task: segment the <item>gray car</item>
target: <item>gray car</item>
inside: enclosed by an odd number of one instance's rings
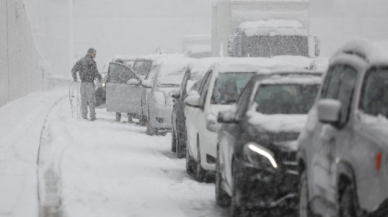
[[[381,56],[377,51],[373,51],[372,46],[363,41],[355,41],[347,44],[331,58],[330,65],[317,98],[315,104],[309,113],[309,117],[305,128],[299,137],[299,147],[298,158],[300,171],[299,208],[299,216],[388,216],[388,89],[388,60],[380,60]]]

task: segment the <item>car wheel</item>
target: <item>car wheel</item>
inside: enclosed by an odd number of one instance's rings
[[[339,216],[342,217],[355,217],[360,216],[359,206],[356,193],[355,194],[355,189],[354,184],[350,183],[346,183],[346,184],[342,183],[339,187],[340,192],[339,193],[339,206],[340,204],[339,211]]]
[[[306,171],[303,171],[301,175],[300,181],[299,184],[299,203],[298,207],[299,217],[313,217],[313,215],[310,209],[309,205],[308,188],[307,175]]]
[[[176,153],[178,158],[183,158],[186,154],[186,152],[185,147],[183,147],[181,139],[182,139],[180,135],[179,137],[179,131],[178,131],[174,134],[176,138]]]
[[[148,118],[147,127],[147,134],[150,135],[156,135],[158,131],[156,130],[158,129],[154,129],[151,124],[150,112],[148,109],[148,116],[147,120]]]
[[[231,213],[232,217],[240,217],[245,216],[244,208],[240,200],[241,190],[241,183],[239,183],[239,179],[238,174],[240,172],[236,161],[234,159],[232,165],[233,184],[233,188],[231,200]]]
[[[186,171],[189,175],[193,176],[194,174],[193,167],[194,169],[195,163],[194,158],[193,160],[189,153],[189,151],[187,151],[186,154]]]
[[[222,207],[226,207],[230,206],[231,202],[231,198],[225,191],[222,187],[221,185],[223,180],[222,181],[222,177],[220,169],[219,155],[219,151],[217,150],[216,172],[215,183],[216,201],[217,204]]]
[[[177,146],[176,138],[175,134],[175,130],[173,128],[171,136],[171,142],[172,140],[171,145],[171,150],[172,152],[176,152]]]
[[[201,156],[200,151],[199,138],[197,135],[197,158],[196,175],[196,180],[199,182],[203,182],[205,180],[206,174],[206,170],[203,169],[201,165]]]

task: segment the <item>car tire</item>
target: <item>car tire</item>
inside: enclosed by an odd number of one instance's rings
[[[195,165],[196,165],[194,160],[190,155],[189,151],[186,151],[186,171],[189,175],[194,176],[194,171],[193,169]]]
[[[203,169],[201,165],[201,158],[200,149],[199,140],[199,136],[197,136],[197,157],[196,174],[196,180],[199,182],[204,182],[206,177],[206,170]]]
[[[150,116],[150,112],[148,109],[148,116],[147,120],[148,118],[147,127],[147,133],[148,135],[152,135],[152,136],[157,134],[158,132],[158,130],[152,127],[151,122]]]
[[[182,158],[186,155],[186,151],[185,146],[184,148],[182,144],[181,137],[179,135],[179,131],[176,131],[174,135],[175,135],[176,139],[176,153],[178,158]]]
[[[177,148],[177,143],[175,133],[174,127],[172,130],[171,139],[171,150],[172,152],[176,152]]]
[[[314,217],[309,206],[308,182],[307,175],[306,171],[302,171],[301,173],[299,185],[299,202],[298,209],[299,217]]]
[[[339,187],[340,192],[339,193],[339,217],[354,217],[361,216],[361,213],[359,208],[359,204],[357,198],[355,187],[353,183],[341,183]]]
[[[219,151],[217,150],[216,172],[215,183],[216,202],[220,207],[229,207],[231,203],[231,197],[226,193],[224,189],[222,189],[222,177],[220,169],[219,155]]]

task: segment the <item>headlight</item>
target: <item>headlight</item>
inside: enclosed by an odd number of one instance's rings
[[[102,87],[105,87],[105,83],[102,83]]]
[[[166,105],[166,103],[165,96],[163,92],[155,91],[154,93],[154,97],[156,102],[161,105]]]
[[[248,161],[253,164],[259,166],[272,166],[273,168],[277,168],[278,166],[275,160],[274,155],[272,152],[262,146],[255,143],[249,143],[244,146],[244,153]]]

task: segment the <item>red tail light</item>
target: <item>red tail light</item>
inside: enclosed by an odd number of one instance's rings
[[[377,171],[381,170],[380,169],[381,159],[381,154],[379,151],[376,155],[376,165],[375,166]]]

